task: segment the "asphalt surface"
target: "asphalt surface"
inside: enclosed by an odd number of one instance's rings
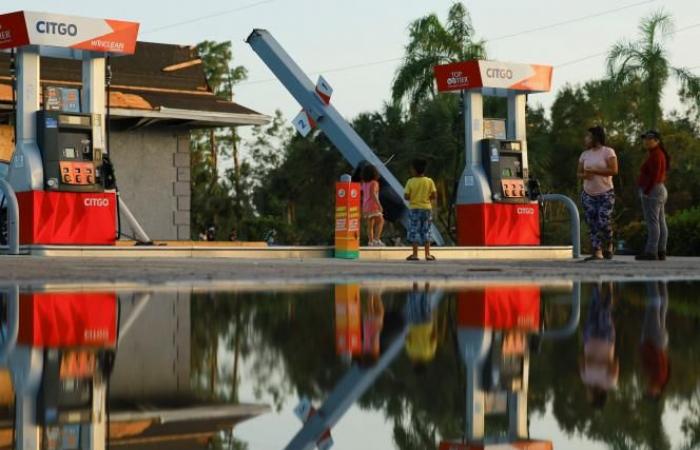
[[[471,261],[443,260],[434,262],[380,261],[354,261],[331,259],[262,260],[218,258],[195,259],[186,258],[54,258],[31,256],[0,256],[0,284],[32,285],[70,283],[98,283],[177,284],[235,283],[244,282],[260,285],[276,282],[315,282],[391,280],[433,280],[438,281],[481,280],[562,280],[581,281],[646,279],[650,278],[667,279],[700,280],[700,258],[671,258],[663,262],[639,262],[628,256],[618,256],[613,261],[584,262],[580,260],[532,261]]]

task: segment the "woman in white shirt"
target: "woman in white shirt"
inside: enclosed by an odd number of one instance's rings
[[[615,195],[612,177],[618,173],[618,164],[615,152],[612,148],[605,146],[606,138],[604,128],[597,126],[588,129],[585,139],[586,150],[580,156],[577,173],[579,179],[583,179],[583,187],[581,199],[584,210],[584,219],[588,226],[592,250],[592,255],[584,260],[588,261],[593,260],[612,259],[613,253],[613,241],[612,218],[615,201]]]

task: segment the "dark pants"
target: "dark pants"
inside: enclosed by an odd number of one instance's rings
[[[584,210],[584,218],[589,230],[591,245],[594,251],[603,249],[603,243],[612,243],[613,236],[612,223],[612,215],[614,210],[615,198],[614,190],[611,190],[605,193],[597,195],[589,195],[584,191],[582,194],[582,203]]]
[[[645,247],[645,253],[650,254],[665,253],[667,248],[668,234],[665,213],[665,205],[668,195],[665,185],[661,183],[654,186],[648,195],[640,192],[641,203],[645,221],[647,226],[647,239]]]

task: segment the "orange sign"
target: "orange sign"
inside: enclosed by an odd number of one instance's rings
[[[361,189],[359,183],[347,182],[336,182],[335,234],[335,254],[336,258],[355,259],[359,257],[359,247],[361,212],[360,207]]]
[[[336,342],[336,351],[338,355],[348,355],[352,356],[357,355],[361,352],[361,313],[360,290],[358,285],[336,285],[335,290],[335,320]]]
[[[21,47],[30,45],[60,47],[114,54],[134,54],[139,26],[139,23],[108,19],[102,19],[24,11],[0,15],[0,49]]]

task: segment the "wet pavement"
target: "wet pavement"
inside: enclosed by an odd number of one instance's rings
[[[254,282],[320,281],[331,282],[340,279],[359,281],[386,279],[402,280],[423,279],[446,280],[509,279],[538,279],[595,281],[603,279],[630,280],[652,277],[684,280],[700,280],[700,258],[671,258],[663,262],[638,262],[629,256],[618,256],[613,261],[584,262],[580,260],[534,261],[466,261],[444,260],[435,262],[377,261],[352,261],[332,259],[268,260],[217,258],[198,259],[194,258],[48,258],[25,256],[16,257],[0,256],[0,283],[16,281],[21,283],[64,282],[153,283],[182,284],[243,281]]]

